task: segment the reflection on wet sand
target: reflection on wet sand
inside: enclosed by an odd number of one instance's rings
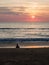
[[[20,48],[49,48],[49,46],[23,46]]]

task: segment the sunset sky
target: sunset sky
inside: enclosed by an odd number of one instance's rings
[[[49,22],[49,0],[0,0],[0,22],[21,22],[19,21],[26,22],[38,22],[36,21],[41,22]]]

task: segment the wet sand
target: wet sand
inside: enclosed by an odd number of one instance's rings
[[[17,43],[20,47],[21,48],[49,48],[49,40],[48,42],[42,41],[44,42],[40,41],[36,41],[38,42],[20,42],[16,43],[18,42],[14,43],[15,42],[11,43],[12,42],[5,43],[1,42],[3,43],[0,43],[0,48],[16,48]]]
[[[37,49],[33,48],[33,49],[26,48],[22,49],[24,48],[0,48],[0,65],[49,65],[49,48],[35,48]]]

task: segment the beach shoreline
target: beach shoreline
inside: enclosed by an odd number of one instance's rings
[[[0,48],[16,48],[17,43],[20,47],[21,48],[49,48],[49,42],[41,41],[36,41],[38,42],[34,41],[36,42],[17,42],[13,43],[15,42],[11,43],[11,42],[6,43],[2,42],[2,45],[0,42]]]

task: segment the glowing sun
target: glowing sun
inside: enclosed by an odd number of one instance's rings
[[[32,16],[33,20],[35,17],[36,16]]]

